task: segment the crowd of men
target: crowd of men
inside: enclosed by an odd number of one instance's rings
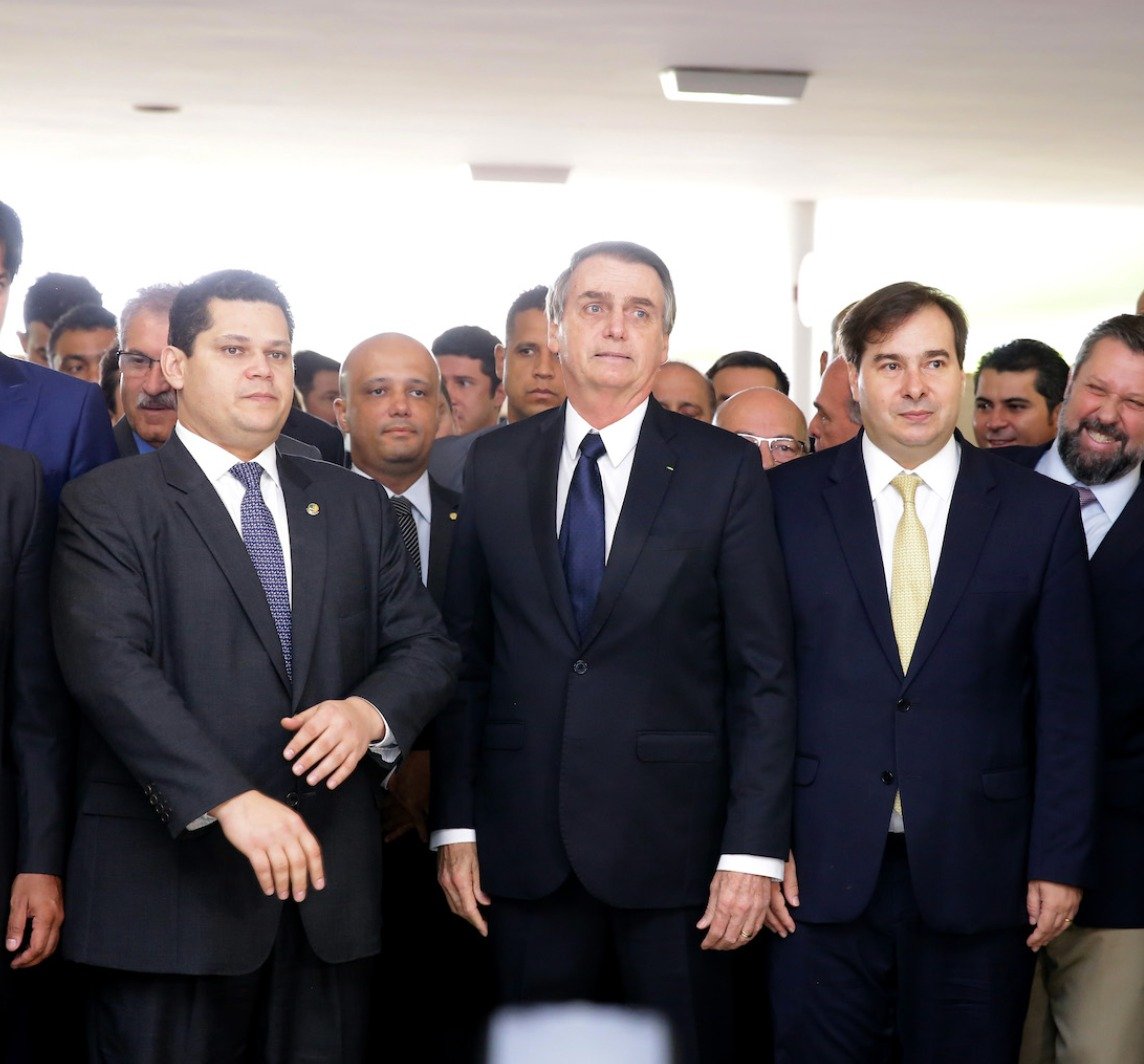
[[[973,377],[975,447],[958,432],[968,320],[951,296],[909,281],[858,298],[835,318],[809,425],[780,364],[756,351],[729,352],[703,373],[668,356],[677,303],[668,266],[643,246],[611,241],[579,249],[556,280],[523,293],[509,306],[503,339],[476,325],[448,329],[431,344],[381,331],[337,359],[293,348],[292,308],[272,280],[240,269],[144,288],[114,318],[86,279],[48,273],[27,290],[21,358],[0,355],[0,873],[10,893],[0,1020],[7,1060],[352,1062],[390,1053],[397,1033],[428,1061],[480,1060],[483,1024],[498,1005],[587,1000],[651,1009],[668,1023],[677,1061],[698,1064],[743,1060],[1122,1064],[1144,1059],[1144,530],[1144,316],[1125,313],[1095,326],[1070,365],[1048,345],[1024,338],[991,350]],[[0,203],[0,324],[24,248],[18,216]]]

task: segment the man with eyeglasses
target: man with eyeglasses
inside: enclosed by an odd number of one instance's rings
[[[764,387],[754,387],[739,392],[724,401],[717,410],[713,422],[715,426],[735,433],[758,447],[764,469],[770,469],[803,456],[808,452],[808,435],[805,417],[794,402],[786,395],[775,389]]]

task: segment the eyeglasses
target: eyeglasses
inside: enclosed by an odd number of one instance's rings
[[[784,463],[797,458],[807,452],[807,445],[800,440],[789,436],[771,437],[764,437],[744,432],[737,432],[738,436],[749,441],[761,449],[765,444],[769,449],[772,457],[776,464]]]
[[[161,360],[152,358],[139,352],[130,351],[120,352],[119,363],[121,371],[124,376],[137,377],[149,374],[152,367],[159,364]]]

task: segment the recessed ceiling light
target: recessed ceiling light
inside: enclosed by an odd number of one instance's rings
[[[138,103],[133,106],[136,111],[142,113],[164,114],[171,113],[177,113],[181,111],[181,106],[176,104],[166,103]]]
[[[535,183],[562,184],[567,182],[571,168],[558,166],[503,164],[469,164],[472,180],[477,181]]]
[[[670,100],[744,104],[782,105],[797,102],[803,95],[809,76],[807,72],[762,71],[696,68],[668,68],[659,75],[665,97]]]

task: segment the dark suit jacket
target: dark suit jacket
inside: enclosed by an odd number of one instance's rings
[[[359,694],[377,706],[405,751],[451,689],[456,657],[428,595],[411,569],[394,517],[378,486],[330,464],[278,456],[290,530],[294,680],[290,685],[268,604],[241,538],[215,490],[176,435],[161,450],[106,466],[64,490],[52,584],[53,619],[62,670],[88,722],[79,759],[79,813],[69,867],[65,953],[85,964],[192,975],[251,972],[267,957],[275,938],[281,904],[262,895],[247,861],[226,841],[217,825],[191,832],[185,827],[221,801],[253,787],[298,809],[322,844],[328,887],[311,893],[299,909],[310,942],[322,960],[340,962],[368,955],[380,945],[380,846],[368,764],[363,764],[336,790],[305,788],[282,757],[286,734],[278,720],[327,699]]]
[[[25,872],[63,875],[67,832],[70,825],[70,793],[73,747],[70,739],[69,706],[52,650],[47,611],[47,579],[51,538],[44,512],[44,490],[40,463],[30,454],[0,445],[0,888],[5,898],[14,872]]]
[[[534,900],[555,891],[572,871],[595,898],[618,907],[666,908],[705,904],[720,852],[782,857],[787,855],[793,712],[787,596],[767,487],[755,449],[728,433],[666,411],[650,402],[634,454],[630,480],[589,633],[581,640],[572,615],[556,535],[556,480],[564,423],[563,407],[489,433],[473,445],[449,573],[445,615],[464,655],[457,697],[435,723],[433,820],[436,828],[476,828],[483,888],[495,895]]]
[[[113,433],[121,458],[140,454],[133,431],[126,417],[121,417],[113,427]],[[281,434],[275,444],[281,453],[321,461],[321,452],[315,447]]]
[[[458,493],[442,486],[430,477],[429,485],[432,509],[430,527],[429,562],[426,585],[433,600],[440,609],[444,599],[448,566],[457,519],[460,497]]]
[[[104,400],[97,386],[44,367],[0,355],[0,443],[36,454],[41,463],[49,502],[54,505],[63,486],[68,480],[118,456]]]
[[[1101,795],[1097,822],[1095,886],[1084,897],[1076,922],[1093,927],[1144,927],[1144,483],[1140,484],[1089,562],[1094,597],[1102,723]],[[1038,447],[1008,447],[993,452],[1033,468],[1049,445]]]
[[[283,434],[293,439],[317,448],[323,460],[339,466],[346,466],[346,455],[343,435],[338,429],[319,418],[292,407],[288,415],[282,430]]]
[[[443,437],[434,443],[429,457],[429,470],[432,477],[443,486],[459,494],[463,492],[466,462],[470,449],[476,440],[502,427],[499,423],[464,435]]]
[[[873,896],[896,789],[902,793],[911,878],[922,918],[934,929],[959,933],[1026,924],[1026,882],[1032,878],[1077,885],[1088,884],[1095,794],[1097,704],[1086,554],[1075,493],[961,443],[961,457],[933,591],[907,675],[902,676],[860,437],[848,443],[771,471],[771,487],[793,600],[799,713],[795,781],[794,848],[800,891],[799,920],[842,923],[859,917]]]

